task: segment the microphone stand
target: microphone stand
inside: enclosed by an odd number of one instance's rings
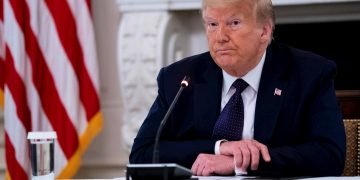
[[[178,100],[178,99],[182,92],[184,88],[188,86],[188,83],[189,79],[186,75],[181,83],[180,89],[178,91],[167,112],[161,122],[157,132],[154,145],[153,156],[153,163],[159,163],[159,148],[158,148],[160,136],[163,128],[166,123],[166,122],[174,107]]]
[[[126,174],[126,180],[130,180],[130,176],[133,180],[137,179],[156,180],[162,179],[164,180],[175,179],[191,179],[192,172],[188,169],[179,165],[174,163],[166,164],[159,164],[159,141],[162,130],[165,124],[180,96],[184,88],[188,86],[190,78],[185,76],[181,83],[180,89],[178,91],[176,95],[164,117],[160,123],[157,132],[154,144],[153,153],[153,159],[152,164],[128,164]]]

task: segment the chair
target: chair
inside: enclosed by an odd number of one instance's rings
[[[346,150],[346,155],[345,166],[343,174],[345,176],[359,176],[360,174],[360,119],[344,119],[344,123],[346,134],[346,143],[347,141]]]

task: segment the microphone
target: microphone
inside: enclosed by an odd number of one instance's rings
[[[130,176],[134,179],[161,179],[165,180],[176,179],[188,179],[193,174],[190,170],[186,168],[174,163],[166,164],[159,164],[159,141],[162,130],[166,122],[178,100],[184,88],[186,88],[189,84],[190,78],[186,75],[181,82],[180,87],[177,93],[165,115],[159,125],[155,139],[153,151],[153,155],[152,164],[128,164],[127,166],[126,179],[128,180]]]
[[[161,122],[158,129],[155,140],[153,152],[153,163],[159,163],[159,150],[158,146],[161,133],[164,126],[175,105],[177,103],[178,99],[182,92],[184,88],[186,88],[189,84],[190,78],[187,76],[185,76],[181,82],[180,87],[177,93],[168,110]]]

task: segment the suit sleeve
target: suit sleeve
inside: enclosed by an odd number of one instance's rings
[[[336,176],[341,175],[344,167],[346,146],[345,134],[342,116],[337,103],[333,82],[333,77],[336,70],[335,66],[331,66],[331,68],[323,69],[322,76],[318,84],[317,89],[312,97],[308,107],[306,107],[308,114],[305,115],[309,123],[306,127],[307,130],[303,137],[304,141],[303,143],[279,147],[269,147],[269,151],[271,156],[271,163],[260,162],[259,171],[253,172],[252,173],[258,174],[266,176],[289,175],[294,176],[298,175],[321,176]]]
[[[168,76],[166,73],[166,69],[162,68],[157,78],[158,86],[158,95],[155,100],[135,139],[134,142],[129,159],[131,163],[151,163],[152,161],[154,141],[159,125],[170,105],[173,98],[167,94],[170,87],[169,83],[165,83]],[[197,139],[177,137],[173,137],[172,132],[178,131],[178,129],[165,129],[170,127],[165,125],[159,141],[159,159],[160,163],[177,163],[186,167],[190,168],[198,155],[201,153],[214,153],[215,140]],[[173,89],[176,89],[180,86],[177,86]],[[175,120],[181,120],[180,118]]]

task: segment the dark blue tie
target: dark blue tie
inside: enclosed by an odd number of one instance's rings
[[[220,115],[216,123],[214,128],[212,137],[217,140],[224,139],[231,141],[237,140],[241,140],[244,122],[244,106],[243,101],[241,95],[242,92],[248,85],[245,81],[241,79],[237,79],[232,85],[232,87],[236,88],[236,91],[225,106]]]

